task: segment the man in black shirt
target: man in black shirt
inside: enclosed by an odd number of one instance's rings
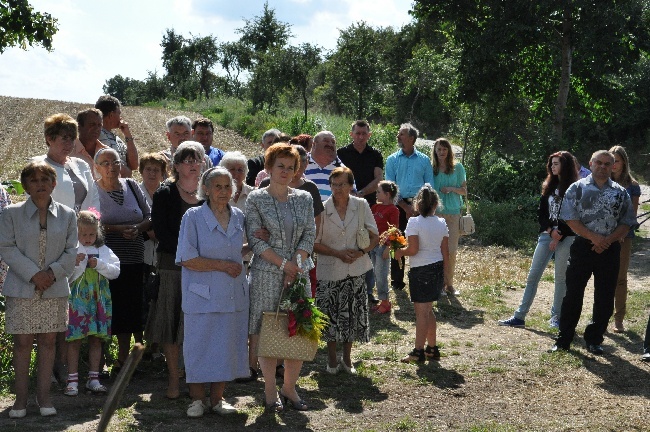
[[[376,197],[375,193],[379,182],[383,177],[383,158],[380,152],[367,144],[371,136],[370,126],[368,122],[364,120],[357,120],[352,124],[350,135],[353,141],[347,146],[338,149],[337,154],[342,163],[353,171],[357,192],[356,196],[365,198],[371,206],[376,203]]]
[[[264,169],[264,154],[266,151],[275,141],[279,137],[281,133],[278,129],[270,129],[263,134],[261,143],[260,144],[264,153],[261,155],[248,159],[248,171],[245,182],[250,186],[255,187],[255,180],[259,172]]]

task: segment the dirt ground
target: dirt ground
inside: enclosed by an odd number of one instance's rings
[[[556,333],[547,326],[553,283],[543,278],[524,330],[499,327],[496,320],[510,316],[521,298],[530,258],[502,248],[482,248],[467,240],[459,253],[459,296],[441,299],[436,307],[439,340],[443,355],[441,361],[415,365],[402,364],[397,360],[411,350],[414,336],[414,313],[406,292],[390,292],[394,307],[390,316],[371,315],[371,343],[354,345],[353,358],[359,374],[331,376],[325,373],[325,349],[320,349],[314,362],[304,363],[298,390],[311,407],[306,413],[291,410],[277,417],[262,415],[263,381],[227,385],[225,398],[241,411],[229,418],[207,413],[202,419],[188,419],[184,413],[190,401],[186,393],[176,401],[165,400],[166,374],[161,359],[140,364],[142,372],[132,379],[109,429],[134,431],[271,430],[345,431],[349,430],[414,431],[431,430],[502,431],[589,431],[650,430],[650,365],[640,361],[643,336],[650,309],[647,293],[650,280],[650,238],[641,238],[634,246],[629,275],[630,300],[641,311],[625,322],[629,330],[622,334],[608,333],[604,341],[606,355],[597,358],[587,353],[581,338],[577,336],[571,354],[547,355]],[[26,419],[10,420],[8,414],[13,400],[12,395],[0,396],[0,431],[95,431],[105,397],[82,394],[75,398],[64,397],[61,387],[52,386],[53,401],[59,415],[41,419],[32,394]],[[46,115],[60,111],[73,113],[85,106],[65,102],[21,100],[0,97],[0,160],[15,159],[17,153],[31,156],[26,147],[42,142],[42,121]],[[163,110],[125,107],[124,112],[141,149],[165,148],[163,120],[180,113]],[[238,148],[250,155],[257,151],[255,145],[225,131],[217,133],[227,138],[219,146],[226,149]],[[579,329],[580,335],[590,315],[594,289],[588,288]],[[499,287],[475,283],[475,272],[489,273],[484,277],[504,281]],[[1,174],[16,173],[5,166]]]

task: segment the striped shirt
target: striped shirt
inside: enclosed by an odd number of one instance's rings
[[[321,168],[319,164],[313,160],[310,153],[309,158],[309,162],[304,174],[307,179],[313,182],[317,185],[321,198],[322,202],[325,202],[332,194],[329,182],[329,176],[334,169],[338,167],[345,167],[338,157],[329,164],[322,168]],[[353,184],[353,189],[356,189]]]

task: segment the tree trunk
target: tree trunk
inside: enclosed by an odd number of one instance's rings
[[[567,103],[570,86],[571,73],[572,53],[571,35],[572,25],[571,6],[566,3],[563,15],[562,30],[562,41],[561,76],[557,99],[554,112],[553,132],[556,142],[560,143],[562,139],[564,114]]]

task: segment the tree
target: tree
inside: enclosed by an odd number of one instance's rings
[[[276,17],[275,10],[268,7],[268,1],[266,1],[261,16],[256,16],[252,19],[245,21],[244,27],[236,30],[236,32],[242,35],[238,42],[251,48],[254,53],[259,54],[264,54],[273,49],[283,48],[287,43],[292,34],[290,24],[279,21]]]
[[[199,84],[199,93],[203,93],[206,99],[209,98],[216,83],[216,75],[210,70],[215,66],[219,59],[219,46],[216,37],[209,36],[203,37],[193,37],[188,43],[186,50],[188,55],[193,61]]]
[[[505,98],[517,97],[530,100],[531,114],[539,121],[551,123],[556,144],[561,143],[566,106],[572,102],[570,88],[574,89],[574,108],[591,110],[587,101],[596,99],[606,104],[602,96],[607,93],[609,76],[632,67],[642,51],[647,51],[650,46],[650,33],[644,18],[645,2],[641,0],[625,0],[614,2],[594,2],[590,0],[521,2],[514,0],[484,0],[470,1],[442,0],[438,1],[416,0],[412,13],[419,19],[447,34],[461,50],[459,72],[461,79],[460,95],[465,102],[477,103],[488,94]],[[591,112],[601,116],[605,111]]]
[[[291,46],[280,52],[280,70],[285,71],[291,71],[291,73],[281,73],[286,81],[283,85],[290,87],[299,92],[303,100],[304,121],[306,122],[308,117],[308,98],[307,94],[309,83],[309,74],[321,61],[321,48],[307,43],[305,43],[297,47]]]
[[[237,97],[241,97],[241,93],[242,83],[239,78],[242,72],[252,66],[252,51],[245,45],[238,41],[236,42],[226,42],[221,44],[219,48],[221,64],[227,75],[226,80],[226,85],[225,90],[227,94]]]
[[[57,20],[47,13],[34,12],[27,0],[0,0],[0,54],[8,47],[18,46],[25,51],[28,46],[41,45],[49,51],[52,51],[52,37],[58,31]]]

